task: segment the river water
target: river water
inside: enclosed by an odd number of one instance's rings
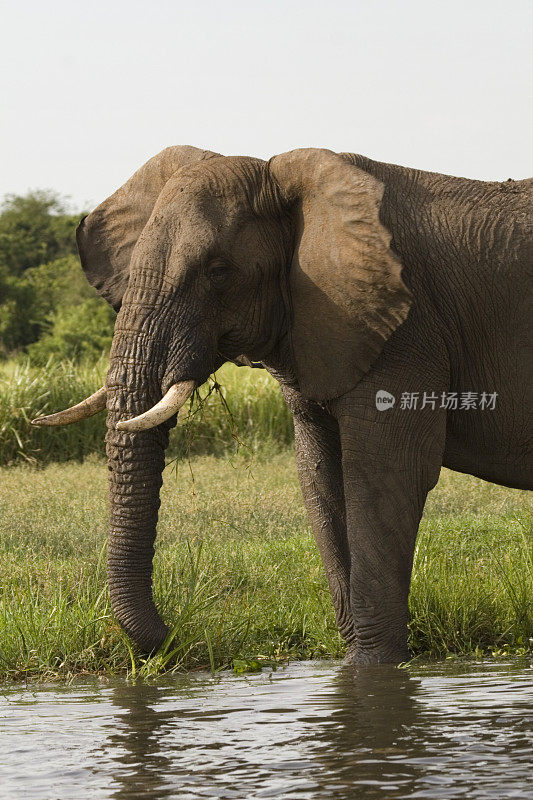
[[[492,799],[533,798],[532,722],[533,718],[533,668],[525,660],[511,663],[441,663],[406,670],[383,666],[358,670],[330,662],[307,662],[248,676],[194,674],[148,684],[132,684],[122,680],[79,680],[70,685],[0,686],[0,797],[45,800],[159,798],[287,798],[304,800],[378,798]]]

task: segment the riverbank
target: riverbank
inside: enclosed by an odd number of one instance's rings
[[[84,463],[51,464],[41,469],[18,466],[0,470],[0,679],[46,678],[84,673],[137,671],[147,675],[176,666],[182,669],[217,668],[241,661],[243,670],[259,660],[342,657],[343,647],[336,630],[326,582],[301,501],[292,452],[261,449],[253,456],[229,458],[198,456],[169,465],[166,470],[155,569],[155,600],[168,622],[175,625],[175,637],[166,654],[144,665],[111,617],[105,584],[106,472],[104,461],[95,456]],[[440,482],[428,500],[418,543],[411,597],[410,641],[413,653],[429,657],[517,652],[528,648],[533,632],[533,564],[531,504],[530,495],[443,470]]]

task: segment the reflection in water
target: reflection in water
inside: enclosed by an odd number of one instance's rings
[[[161,746],[162,731],[172,724],[173,716],[171,712],[157,710],[163,692],[157,686],[144,684],[132,685],[123,683],[114,687],[111,693],[111,701],[116,708],[115,715],[115,730],[107,736],[102,752],[117,759],[121,767],[116,774],[117,787],[110,796],[118,798],[132,798],[137,794],[163,798],[169,796],[161,790],[166,776],[172,775],[172,760],[171,753],[165,754]]]
[[[416,699],[421,680],[411,677],[407,671],[387,666],[359,669],[345,666],[337,672],[332,682],[332,691],[316,698],[316,705],[330,712],[328,727],[315,726],[313,739],[323,745],[317,754],[335,788],[335,797],[353,797],[353,785],[364,790],[363,797],[406,797],[415,784],[419,768],[412,758],[416,749],[423,745],[413,734],[415,722],[421,707]]]
[[[102,687],[92,680],[69,687],[8,688],[0,698],[0,730],[4,730],[0,768],[0,798],[70,798],[74,796],[128,800],[135,798],[236,798],[287,797],[305,800],[356,798],[533,798],[530,778],[531,743],[528,739],[532,716],[531,669],[525,664],[455,666],[442,664],[407,671],[384,666],[358,669],[325,662],[295,665],[277,672],[247,677],[194,675],[151,685],[115,681]]]
[[[382,796],[386,781],[382,774],[376,782],[376,770],[390,752],[400,758],[396,744],[401,731],[416,717],[413,696],[419,683],[403,670],[387,667],[356,670],[346,667],[331,669],[330,663],[313,670],[313,665],[273,674],[267,678],[231,679],[226,676],[219,682],[195,678],[164,686],[118,684],[109,695],[116,709],[117,730],[108,736],[103,752],[120,754],[121,770],[117,772],[118,784],[112,796],[126,800],[143,791],[162,797],[183,796],[186,789],[194,796],[212,796],[216,785],[216,797],[248,797],[262,786],[261,796],[279,796],[291,789],[291,796],[315,796],[325,775],[337,798],[355,784],[366,789],[366,797]],[[401,774],[400,784],[414,781],[417,767],[407,763]],[[395,773],[394,791],[400,787]],[[377,792],[369,791],[375,785]]]

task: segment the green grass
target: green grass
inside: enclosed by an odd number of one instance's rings
[[[50,361],[45,367],[33,367],[28,360],[18,363],[6,362],[0,370],[0,464],[7,465],[19,462],[44,463],[54,460],[80,459],[90,453],[104,453],[105,415],[99,414],[79,424],[55,428],[40,428],[31,426],[30,422],[34,417],[70,406],[92,393],[102,385],[105,369],[104,360],[93,366],[79,366],[67,361],[59,362]]]
[[[36,416],[69,407],[95,391],[103,384],[107,363],[103,359],[95,365],[79,365],[66,361],[49,361],[45,367],[32,366],[28,360],[20,362],[5,362],[0,368],[0,466],[24,462],[39,464],[83,458],[90,454],[104,454],[105,414],[100,414],[75,425],[53,428],[31,426],[30,421]],[[218,454],[234,451],[239,440],[253,451],[260,444],[278,448],[292,441],[292,422],[276,382],[263,370],[252,370],[227,364],[215,375],[222,390],[213,392],[213,380],[200,389],[190,410],[184,408],[183,417],[189,411],[189,422],[178,426],[172,433],[169,452],[171,456],[211,453]],[[227,413],[226,402],[231,414]]]
[[[155,568],[155,594],[165,619],[174,627],[174,637],[165,652],[146,663],[134,652],[110,614],[105,582],[106,470],[102,460],[94,456],[84,463],[52,464],[42,469],[20,466],[0,470],[3,489],[0,506],[0,678],[68,676],[75,673],[130,670],[149,676],[165,669],[219,668],[235,661],[238,669],[254,668],[254,662],[284,658],[340,657],[343,653],[322,568],[302,506],[291,452],[259,451],[252,460],[248,454],[231,459],[200,455],[167,467]],[[430,496],[418,543],[411,599],[410,640],[415,653],[433,657],[526,650],[533,635],[533,577],[531,503],[528,494],[487,484],[473,478],[444,471],[438,486]]]

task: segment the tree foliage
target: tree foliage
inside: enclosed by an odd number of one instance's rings
[[[81,216],[68,214],[64,203],[54,192],[44,191],[34,191],[24,196],[8,195],[0,208],[0,264],[11,276],[19,276],[27,269],[69,254],[77,254],[75,238],[75,229]]]
[[[62,359],[94,361],[104,353],[108,352],[111,344],[115,314],[112,308],[97,298],[91,297],[80,304],[58,308],[50,318],[50,326],[40,339],[28,347],[28,352],[33,363],[45,363],[51,355]]]
[[[98,356],[109,346],[113,328],[114,313],[87,283],[78,258],[75,237],[75,229],[81,215],[68,213],[65,203],[54,192],[36,191],[23,196],[8,196],[0,208],[0,355],[6,356],[17,352],[29,352],[32,357],[41,361],[50,355],[77,359]]]

